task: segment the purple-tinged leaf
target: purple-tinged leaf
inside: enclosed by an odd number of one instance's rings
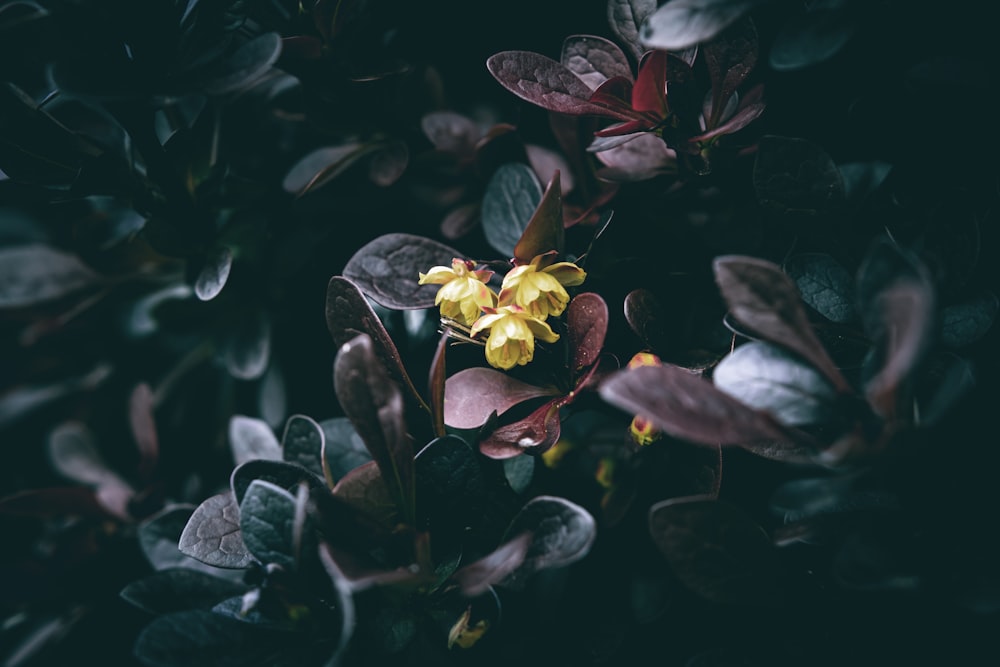
[[[633,415],[642,415],[663,431],[678,438],[705,445],[738,445],[761,456],[781,460],[798,460],[805,455],[810,439],[804,434],[788,429],[767,413],[756,411],[719,390],[711,382],[680,367],[666,364],[660,366],[645,366],[613,372],[600,383],[599,393],[605,401]]]
[[[634,113],[631,106],[631,100],[634,82],[631,76],[627,77],[618,76],[608,79],[595,89],[589,99],[594,103],[608,109],[617,109],[625,117],[621,119],[624,125],[629,125],[646,120],[643,118],[637,118],[638,114]]]
[[[341,174],[358,160],[372,151],[377,145],[353,142],[343,145],[318,148],[310,152],[293,165],[284,178],[282,185],[285,191],[300,197],[329,183]]]
[[[538,208],[543,196],[542,188],[534,171],[525,163],[509,163],[500,166],[489,180],[482,201],[482,223],[484,233],[489,244],[498,252],[508,258],[514,257],[515,249],[529,223]]]
[[[653,124],[649,120],[642,119],[610,125],[595,132],[594,137],[599,138],[616,137],[623,136],[628,138],[618,142],[609,142],[598,145],[596,141],[591,144],[590,152],[595,152],[619,145],[626,142],[639,133],[649,131]]]
[[[980,339],[992,327],[997,315],[999,302],[996,295],[991,292],[986,291],[974,295],[969,299],[942,309],[941,316],[941,341],[944,345],[954,348],[966,346]]]
[[[608,326],[609,315],[607,305],[597,293],[585,292],[577,295],[572,299],[567,309],[567,332],[572,358],[571,370],[576,373],[596,362],[603,349]]]
[[[247,591],[248,586],[193,569],[176,567],[158,571],[130,583],[120,592],[120,596],[127,602],[152,614],[156,615],[198,608],[210,608],[224,598],[239,595]]]
[[[230,419],[228,429],[230,447],[235,465],[239,466],[247,461],[257,459],[282,460],[282,452],[280,443],[268,424],[262,420],[242,415],[233,415]]]
[[[648,17],[640,27],[639,40],[645,48],[679,51],[711,39],[741,18],[755,6],[768,0],[669,0]]]
[[[222,569],[202,562],[183,553],[178,547],[180,538],[196,506],[191,504],[169,504],[160,511],[139,523],[137,530],[137,540],[144,556],[154,570],[162,570],[170,568],[185,568],[210,574],[215,577],[241,582],[244,575],[243,571]]]
[[[379,318],[356,283],[343,276],[335,276],[329,281],[326,298],[326,322],[335,345],[341,347],[360,334],[365,334],[371,339],[374,351],[392,377],[403,386],[408,389],[417,402],[426,409],[426,405],[409,378],[399,352]]]
[[[407,144],[400,140],[384,142],[378,145],[368,159],[369,163],[369,179],[375,184],[381,187],[388,187],[397,181],[404,173],[409,163],[409,150]]]
[[[855,308],[854,281],[849,271],[830,255],[822,253],[798,253],[785,260],[784,271],[794,280],[804,302],[829,320],[839,323],[846,323],[856,319],[857,313]]]
[[[851,393],[851,388],[818,339],[805,312],[798,289],[789,277],[775,264],[766,260],[743,256],[731,255],[716,258],[713,263],[716,282],[735,319],[755,332],[763,339],[791,350],[813,365],[831,382],[838,392]]]
[[[463,595],[473,597],[486,593],[491,587],[499,583],[523,564],[533,539],[531,533],[526,532],[506,542],[490,553],[476,561],[464,566],[454,573],[452,578],[458,585]]]
[[[487,367],[473,367],[462,370],[448,378],[445,384],[444,403],[445,422],[449,427],[463,430],[480,428],[490,419],[491,415],[501,415],[514,406],[529,400],[557,394],[554,389],[535,386],[516,379],[508,374]]]
[[[742,129],[761,116],[767,107],[763,101],[745,101],[732,116],[720,125],[702,134],[693,137],[688,141],[695,142],[704,142],[719,136],[734,133]],[[753,90],[762,91],[760,87]]]
[[[848,12],[836,10],[818,10],[791,17],[780,28],[771,45],[769,56],[769,65],[777,71],[793,71],[806,68],[823,62],[835,56],[853,37],[855,29]]]
[[[373,341],[368,335],[359,335],[341,346],[334,365],[334,378],[335,392],[345,415],[349,418],[377,464],[393,500],[407,522],[413,523],[415,511],[413,449],[404,418],[404,406],[402,396],[399,389],[375,354]]]
[[[758,50],[758,39],[755,26],[749,17],[745,17],[729,27],[705,45],[702,50],[712,83],[712,113],[706,124],[710,128],[717,127],[723,120],[722,114],[729,100],[746,79],[756,65]]]
[[[668,337],[667,314],[664,308],[653,292],[645,288],[639,288],[627,293],[623,305],[625,318],[631,329],[639,338],[645,347],[655,352],[666,348]]]
[[[564,251],[565,237],[562,203],[562,192],[560,180],[560,172],[556,171],[546,188],[539,203],[514,248],[513,257],[521,263],[529,263],[534,257],[554,250],[560,257]]]
[[[450,111],[435,111],[425,114],[421,119],[421,128],[424,134],[433,145],[436,150],[460,156],[473,155],[476,145],[483,133],[478,125],[470,118],[461,114]]]
[[[197,507],[188,521],[181,535],[178,545],[181,552],[206,564],[229,569],[245,569],[251,565],[253,558],[244,543],[240,529],[240,511],[235,497],[231,490],[208,498]]]
[[[834,416],[836,391],[815,368],[801,361],[800,357],[768,343],[753,341],[739,346],[716,366],[712,375],[714,386],[753,409],[766,411],[783,424],[793,426],[822,423]]]
[[[353,469],[337,482],[333,490],[334,496],[375,521],[378,526],[388,529],[398,524],[399,513],[396,505],[391,496],[375,461],[370,461]]]
[[[610,0],[607,4],[607,16],[610,29],[629,50],[635,61],[639,61],[645,50],[640,41],[640,28],[657,9],[657,0]]]
[[[605,166],[597,171],[598,178],[619,182],[632,182],[648,180],[664,174],[676,173],[678,168],[675,152],[668,148],[662,139],[649,132],[616,138],[626,140],[613,145],[609,138],[596,138],[588,150],[593,150],[599,161]]]
[[[93,489],[81,486],[31,489],[20,491],[0,499],[0,516],[22,516],[40,518],[81,517],[101,519],[117,518],[99,501]]]
[[[74,481],[95,486],[114,480],[125,483],[114,471],[110,469],[97,449],[92,432],[84,423],[75,421],[68,421],[57,426],[50,433],[47,440],[49,459],[56,471],[63,476]]]
[[[445,412],[445,397],[447,380],[446,352],[449,345],[449,336],[441,335],[433,357],[431,363],[428,381],[432,420],[435,436],[441,437],[447,434]]]
[[[61,298],[97,284],[101,279],[97,274],[74,255],[40,244],[29,244],[0,248],[0,309],[17,308],[32,306]]]
[[[83,375],[65,378],[49,384],[41,384],[16,387],[0,395],[0,426],[6,426],[59,399],[76,392],[92,390],[106,380],[113,371],[108,364],[99,364]]]
[[[232,324],[223,345],[223,356],[228,371],[236,378],[243,380],[255,380],[263,375],[270,359],[271,343],[271,323],[268,315],[262,308],[249,313],[242,321],[237,321]]]
[[[496,459],[504,459],[526,453],[535,454],[545,453],[559,439],[561,424],[559,409],[565,398],[558,398],[547,402],[535,410],[528,416],[515,422],[500,426],[479,442],[479,449],[485,456]]]
[[[532,536],[522,564],[502,581],[502,585],[519,589],[533,573],[543,570],[568,566],[584,558],[589,552],[596,538],[596,522],[591,514],[582,507],[566,499],[553,496],[537,496],[525,504],[509,525],[505,533],[508,538],[527,532]]]
[[[572,115],[590,115],[615,117],[626,120],[615,112],[590,102],[591,89],[586,83],[564,65],[540,54],[524,51],[504,51],[491,56],[487,61],[487,67],[496,80],[508,90],[522,99],[550,111]]]
[[[592,35],[573,35],[566,38],[563,43],[560,62],[593,90],[600,86],[605,80],[618,76],[631,79],[632,73],[627,57],[616,44],[604,38]]]
[[[439,285],[418,285],[418,273],[427,271],[434,266],[450,266],[453,258],[466,259],[462,253],[446,245],[425,237],[406,233],[388,233],[374,239],[357,250],[345,264],[342,275],[352,281],[369,297],[385,307],[393,309],[416,309],[433,307]]]
[[[628,125],[634,127],[632,123],[627,124],[623,123],[622,124],[614,125],[599,131],[602,134],[595,134],[594,138],[587,148],[587,152],[596,154],[600,158],[600,154],[617,148],[644,137],[651,136],[662,142],[659,138],[644,132],[634,132],[622,134],[615,134],[616,131]]]
[[[282,46],[281,38],[277,33],[269,32],[255,37],[242,45],[228,58],[218,61],[199,83],[199,88],[209,95],[223,95],[247,88],[269,71],[280,55]]]
[[[227,247],[223,246],[210,255],[206,260],[195,282],[194,291],[197,297],[204,302],[214,299],[222,290],[229,276],[233,260],[232,251]]]
[[[159,458],[159,444],[154,415],[154,395],[149,385],[143,382],[136,385],[129,396],[129,422],[132,435],[136,443],[139,454],[138,472],[141,479],[147,483],[151,480]]]
[[[650,507],[648,519],[650,533],[657,547],[667,560],[677,578],[690,589],[710,601],[723,604],[767,605],[775,602],[777,571],[776,553],[768,534],[740,508],[708,496],[693,496],[662,501]]]
[[[443,237],[450,240],[460,239],[469,234],[479,221],[480,213],[480,201],[460,205],[450,211],[440,223],[440,230]]]
[[[782,212],[792,212],[812,215],[832,210],[842,205],[845,200],[844,184],[840,172],[828,154],[815,144],[804,139],[771,135],[760,138],[753,173],[753,183],[759,201]]]
[[[297,414],[291,416],[287,421],[281,442],[282,457],[284,461],[299,465],[320,477],[324,475],[322,459],[322,455],[325,445],[325,435],[321,426],[311,418],[304,415]]]

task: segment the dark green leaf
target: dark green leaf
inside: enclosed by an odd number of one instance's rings
[[[198,608],[209,608],[227,597],[240,594],[247,590],[248,586],[192,569],[179,567],[159,571],[131,583],[121,591],[121,597],[130,603],[153,614],[162,614]]]
[[[322,427],[307,415],[292,415],[287,421],[283,435],[281,447],[284,460],[288,462],[295,463],[321,477],[323,476],[323,465],[322,460],[325,443],[325,435]]]
[[[609,0],[607,7],[608,22],[612,31],[618,38],[621,43],[627,45],[632,56],[637,63],[645,50],[640,41],[640,28],[657,9],[657,0]]]
[[[795,16],[786,21],[775,37],[770,51],[769,62],[774,69],[780,71],[793,71],[809,67],[823,62],[833,57],[848,43],[855,31],[855,27],[846,11],[820,10]]]
[[[639,337],[645,347],[658,352],[666,348],[668,337],[667,314],[661,303],[651,291],[645,288],[639,288],[627,293],[623,304],[625,318],[633,332]]]
[[[240,528],[240,520],[239,507],[233,494],[228,491],[208,498],[196,508],[187,523],[180,537],[179,544],[180,551],[204,563],[222,568],[241,569],[249,567],[254,559],[244,543]]]
[[[499,167],[490,180],[483,196],[482,207],[482,218],[483,230],[490,245],[505,258],[515,258],[515,248],[533,216],[542,198],[542,188],[535,173],[529,166],[519,163],[508,163]]]
[[[194,289],[196,295],[200,300],[208,301],[216,297],[222,290],[229,276],[233,260],[232,251],[227,247],[222,247],[207,257],[201,270],[195,282]]]
[[[525,532],[506,542],[490,553],[478,560],[462,567],[453,576],[465,596],[474,597],[487,592],[492,586],[500,583],[523,564],[533,540],[532,532]],[[519,459],[534,460],[527,457],[519,457]]]
[[[378,237],[363,246],[353,254],[344,267],[342,275],[354,282],[368,297],[385,307],[395,309],[413,309],[433,307],[436,295],[440,285],[418,285],[419,273],[426,272],[434,266],[450,267],[453,258],[465,259],[464,255],[455,249],[425,237],[404,233],[390,233]]]
[[[501,582],[504,586],[521,587],[531,574],[546,569],[565,567],[582,559],[589,553],[596,537],[596,523],[592,515],[582,507],[566,499],[553,496],[538,496],[527,502],[505,531],[507,538],[513,539],[525,532],[531,533],[531,540],[522,563]]]
[[[381,472],[392,498],[401,511],[405,520],[412,521],[414,517],[414,491],[413,450],[404,419],[402,395],[382,364],[375,356],[373,341],[368,335],[359,335],[340,347],[334,366],[334,378],[335,392],[342,408],[363,440]]]
[[[829,320],[839,323],[846,323],[857,318],[855,307],[854,280],[850,273],[830,255],[823,253],[800,253],[787,258],[784,267],[785,272],[794,280],[804,302]]]
[[[246,492],[250,485],[255,479],[269,482],[290,492],[294,490],[301,482],[305,482],[312,493],[320,493],[327,489],[322,477],[296,463],[275,460],[261,459],[252,459],[238,466],[232,471],[230,478],[230,485],[238,503],[242,503]]]
[[[344,477],[347,473],[363,464],[372,461],[371,455],[367,448],[348,418],[342,417],[325,420],[320,423],[325,435],[323,454],[324,474],[334,483]]]
[[[265,564],[274,563],[289,571],[295,569],[299,557],[295,537],[296,498],[283,488],[269,482],[258,479],[251,482],[239,506],[240,518],[240,527],[246,547],[260,561]]]
[[[246,380],[258,379],[263,374],[269,362],[271,347],[271,323],[267,313],[262,310],[256,310],[243,318],[233,323],[223,343],[223,354],[227,369],[236,378]]]
[[[971,344],[982,337],[992,326],[996,318],[998,307],[998,300],[995,294],[988,292],[982,292],[969,300],[943,308],[941,315],[942,321],[941,339],[944,344],[950,347],[960,347]]]
[[[230,418],[228,432],[230,446],[234,462],[238,466],[248,461],[256,459],[282,460],[282,447],[270,427],[262,420],[242,415],[235,415]]]
[[[337,146],[332,146],[315,149],[303,157],[293,165],[285,177],[282,184],[285,191],[300,197],[324,186],[333,180],[361,158],[374,150],[374,145],[356,142]]]
[[[136,641],[134,652],[143,663],[152,667],[248,667],[265,664],[287,650],[284,637],[206,610],[194,610],[168,614],[158,617],[143,629]]]
[[[799,138],[768,135],[760,139],[754,168],[753,181],[759,201],[782,212],[815,214],[833,211],[845,202],[845,190],[841,174],[828,154],[812,142]]]
[[[768,604],[774,602],[777,566],[774,548],[767,533],[740,508],[707,496],[694,496],[661,501],[649,509],[649,529],[654,542],[680,581],[696,593],[711,601],[726,604]]]
[[[101,280],[97,274],[74,255],[40,244],[29,244],[0,248],[0,309],[26,307],[58,299],[95,285]]]
[[[216,64],[201,79],[199,88],[210,95],[223,95],[228,93],[237,92],[250,86],[268,72],[281,54],[281,38],[277,33],[269,32],[257,36],[239,47],[232,55]]]
[[[508,483],[513,491],[518,494],[525,492],[533,479],[536,465],[536,458],[531,456],[519,456],[503,460],[504,473]]]
[[[409,162],[409,150],[407,144],[400,140],[381,142],[375,149],[368,160],[369,172],[369,177],[372,182],[381,187],[387,187],[393,184],[403,175]]]
[[[639,29],[639,39],[646,48],[673,51],[679,51],[711,39],[751,10],[756,5],[761,4],[767,0],[669,0],[647,18]]]
[[[747,78],[756,65],[758,48],[758,37],[753,21],[748,17],[738,19],[701,48],[711,78],[713,99],[710,117],[706,120],[708,128],[717,128],[723,121],[727,107],[731,104],[738,89]]]
[[[795,426],[820,423],[833,416],[836,392],[820,373],[781,348],[762,342],[752,341],[739,346],[716,366],[712,376],[715,386],[727,394],[754,409],[767,411],[783,424]]]

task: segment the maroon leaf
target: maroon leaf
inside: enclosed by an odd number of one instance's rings
[[[706,141],[715,137],[727,134],[732,134],[742,129],[758,118],[764,111],[767,105],[762,101],[752,101],[751,94],[758,100],[763,87],[755,87],[741,102],[736,113],[720,125],[707,132],[689,139],[693,142]]]
[[[712,82],[712,91],[713,99],[711,116],[706,125],[710,128],[716,127],[720,122],[722,113],[728,101],[755,67],[758,53],[758,39],[755,26],[748,16],[728,28],[707,44],[702,49]]]
[[[576,115],[612,116],[625,121],[628,117],[619,112],[604,108],[589,101],[591,90],[584,81],[562,64],[537,53],[522,51],[504,51],[491,56],[487,61],[487,67],[496,80],[508,90],[522,99],[554,112]]]
[[[484,426],[492,415],[501,415],[514,406],[529,400],[557,394],[554,389],[535,386],[518,380],[505,373],[487,367],[475,367],[461,370],[446,380],[444,396],[444,416],[446,425],[458,429],[474,429]]]
[[[145,383],[139,383],[132,391],[129,401],[129,421],[132,434],[136,442],[140,457],[138,468],[140,477],[148,483],[151,479],[158,460],[159,446],[153,411],[154,397],[149,385]]]
[[[397,506],[393,500],[376,461],[370,461],[351,470],[337,483],[333,490],[334,495],[376,522],[377,526],[389,528],[396,524],[398,511]]]
[[[447,377],[446,360],[446,352],[449,342],[449,336],[441,335],[431,364],[428,383],[430,394],[430,405],[435,436],[441,437],[446,434],[446,425],[444,403]]]
[[[436,111],[425,114],[421,119],[421,129],[437,150],[461,156],[472,154],[482,133],[476,123],[469,117],[450,111]]]
[[[32,489],[18,492],[0,499],[0,515],[26,516],[40,518],[49,518],[77,516],[100,519],[108,519],[114,516],[97,498],[94,490],[81,486]]]
[[[618,76],[631,80],[632,74],[627,57],[616,44],[604,38],[592,35],[574,35],[567,37],[564,41],[560,60],[562,64],[584,81],[591,89],[595,89],[608,79]]]
[[[469,597],[474,597],[486,592],[490,587],[500,582],[519,567],[524,560],[532,541],[532,536],[531,532],[525,532],[501,545],[497,549],[476,561],[456,571],[453,578],[460,588],[463,594]]]
[[[499,427],[479,443],[479,450],[486,456],[496,459],[505,459],[525,453],[540,454],[547,450],[558,440],[560,433],[559,409],[565,399],[553,399],[538,408],[525,418]]]
[[[666,99],[667,64],[668,54],[663,51],[649,51],[644,57],[639,67],[638,74],[631,94],[631,106],[635,111],[652,113],[660,117],[665,115],[667,106]]]
[[[632,92],[634,83],[631,77],[613,77],[600,85],[589,97],[591,102],[606,109],[615,110],[623,116],[620,120],[634,122],[643,120],[632,110],[631,103]]]
[[[645,288],[639,288],[627,294],[624,300],[624,315],[632,331],[638,336],[645,346],[654,352],[665,349],[668,336],[667,317],[666,312],[662,305],[651,291]]]
[[[598,294],[588,292],[579,294],[572,299],[567,309],[567,328],[572,360],[572,369],[575,373],[593,364],[598,358],[603,348],[607,331],[609,318],[607,304]]]
[[[350,420],[376,462],[390,494],[406,521],[413,522],[415,508],[414,491],[413,445],[407,432],[403,412],[403,403],[400,391],[376,356],[371,338],[366,335],[360,335],[340,347],[334,366],[334,382],[336,395],[345,414]]]
[[[514,248],[514,258],[524,263],[530,262],[534,257],[554,250],[560,257],[564,251],[565,237],[562,206],[562,193],[560,181],[560,172],[557,170],[548,184],[535,211]]]
[[[645,49],[639,41],[639,29],[645,22],[657,9],[657,0],[610,0],[607,4],[607,15],[610,28],[623,44],[627,45],[636,62],[640,59]]]
[[[380,143],[369,158],[368,164],[369,178],[372,182],[381,187],[388,187],[397,181],[405,171],[409,161],[409,150],[407,144],[399,140]]]
[[[662,501],[652,506],[649,512],[649,529],[654,542],[667,560],[678,579],[689,588],[710,601],[727,604],[768,604],[774,602],[777,566],[775,550],[767,533],[740,508],[707,496],[690,496]]]
[[[430,410],[410,380],[397,348],[380,320],[357,285],[348,278],[341,276],[333,276],[329,282],[326,298],[326,321],[335,345],[341,346],[363,332],[371,338],[375,353],[393,378],[409,390],[421,407]]]
[[[676,437],[705,445],[739,445],[759,455],[780,460],[797,460],[806,454],[802,445],[809,444],[808,436],[784,427],[768,414],[754,410],[719,390],[708,381],[678,366],[665,364],[661,366],[645,366],[614,372],[600,383],[599,392],[603,399],[633,415],[642,415],[663,431]]]
[[[750,257],[730,255],[716,258],[713,264],[716,281],[733,317],[754,331],[762,338],[797,353],[823,373],[840,393],[851,393],[851,388],[823,347],[812,328],[795,283],[776,265],[766,260]]]
[[[432,266],[450,266],[453,258],[466,259],[462,253],[446,245],[425,237],[404,233],[389,233],[378,237],[358,249],[345,264],[342,275],[353,282],[368,296],[383,306],[394,309],[416,309],[433,307],[439,285],[418,285],[419,272],[427,272]]]

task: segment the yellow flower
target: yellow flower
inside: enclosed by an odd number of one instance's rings
[[[536,336],[544,342],[555,342],[559,337],[545,322],[533,317],[524,309],[516,305],[510,305],[497,308],[485,308],[486,314],[481,317],[472,325],[471,332],[472,337],[485,330],[489,330],[489,336],[486,342],[486,357],[490,365],[507,371],[516,365],[525,365],[533,359]]]
[[[643,446],[649,445],[658,440],[662,437],[662,432],[647,418],[641,415],[635,415],[629,426],[629,432],[632,439],[636,444]],[[627,368],[631,369],[643,366],[662,366],[662,361],[657,355],[646,352],[639,352],[634,355],[627,364]]]
[[[497,295],[485,284],[494,273],[488,270],[475,270],[475,264],[471,261],[454,258],[451,267],[439,266],[432,267],[427,273],[419,273],[419,284],[441,284],[435,299],[435,305],[440,306],[440,316],[454,320],[468,327],[480,317],[483,308],[491,308],[497,305]]]
[[[499,297],[499,306],[505,306],[514,304],[523,308],[533,317],[543,321],[550,316],[559,316],[568,305],[569,297],[565,287],[580,285],[586,278],[585,271],[571,262],[551,262],[557,253],[551,251],[533,258],[530,263],[517,266],[504,276]]]

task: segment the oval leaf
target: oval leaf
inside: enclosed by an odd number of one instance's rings
[[[232,251],[227,247],[222,247],[209,257],[207,259],[195,282],[194,291],[197,297],[203,301],[208,301],[214,298],[220,293],[227,281],[233,261]]]
[[[834,56],[849,42],[855,31],[855,27],[846,12],[831,10],[819,10],[792,18],[785,23],[778,32],[771,46],[769,61],[772,68],[779,71],[793,71],[809,67],[823,62]]]
[[[0,248],[0,309],[30,306],[61,298],[98,283],[100,279],[96,273],[75,256],[41,244],[24,245]]]
[[[607,332],[609,315],[607,305],[597,293],[580,293],[573,298],[567,309],[567,328],[572,358],[572,367],[574,372],[578,372],[596,362],[603,348]]]
[[[447,379],[445,385],[445,423],[450,427],[458,429],[475,429],[484,426],[493,414],[501,415],[514,406],[532,399],[554,395],[554,390],[531,385],[516,379],[507,374],[486,367],[474,367],[459,371]]]
[[[640,59],[645,49],[640,41],[640,28],[657,9],[657,0],[610,0],[607,4],[607,14],[608,22],[612,31],[623,44],[627,45],[636,62]]]
[[[325,444],[325,435],[322,427],[310,417],[303,415],[293,415],[287,420],[281,443],[282,456],[285,461],[297,464],[319,476],[323,476],[322,454]]]
[[[482,202],[482,218],[483,230],[490,245],[505,257],[512,259],[515,255],[515,248],[533,216],[542,198],[542,190],[537,177],[531,167],[521,163],[507,163],[499,167],[494,173],[487,185]]]
[[[639,37],[641,44],[647,48],[674,51],[679,51],[711,39],[730,25],[734,23],[754,7],[766,0],[669,0],[647,18],[640,28]]]
[[[253,480],[239,506],[240,528],[246,548],[261,562],[265,564],[275,563],[287,570],[295,569],[298,558],[294,527],[296,511],[296,498],[291,493],[276,485],[262,480]]]
[[[262,420],[241,415],[235,415],[230,418],[228,430],[230,446],[234,461],[237,466],[253,459],[282,460],[282,450],[279,442],[268,424]]]
[[[546,188],[539,203],[514,248],[513,257],[523,263],[530,262],[534,257],[555,250],[558,256],[562,255],[565,242],[565,235],[562,204],[562,193],[560,181],[560,172],[556,170]]]
[[[596,522],[593,516],[582,507],[566,499],[553,496],[537,496],[524,505],[508,526],[506,533],[508,540],[527,532],[531,534],[531,540],[521,564],[502,581],[503,585],[516,588],[522,586],[530,575],[538,571],[567,566],[580,560],[588,554],[596,537]]]
[[[233,569],[245,569],[251,565],[254,559],[244,543],[240,529],[240,520],[239,507],[232,492],[228,491],[208,498],[196,508],[185,526],[178,543],[180,551],[204,563],[218,567]]]
[[[839,323],[846,323],[856,318],[854,287],[853,276],[830,255],[823,253],[799,253],[788,258],[784,266],[785,272],[794,280],[804,302],[829,320]]]
[[[759,202],[786,213],[815,214],[832,211],[842,205],[846,199],[843,178],[829,155],[818,146],[804,139],[769,135],[760,139],[753,172],[753,183]]]
[[[232,55],[215,66],[200,83],[200,88],[210,95],[221,95],[241,90],[248,87],[264,75],[279,58],[282,46],[281,36],[274,32],[268,32],[255,37],[239,47]]]
[[[226,367],[233,376],[242,380],[254,380],[263,375],[268,365],[271,348],[271,323],[267,314],[262,310],[256,310],[232,327],[224,343],[223,352]]]
[[[594,35],[573,35],[564,39],[560,60],[563,65],[577,76],[594,91],[605,81],[618,76],[632,79],[632,73],[627,57],[614,42]]]
[[[207,573],[185,568],[172,568],[159,571],[129,584],[119,593],[124,600],[152,614],[162,614],[198,608],[210,608],[221,600],[231,596],[239,595],[247,590],[247,586],[233,581],[213,576]]]
[[[440,285],[418,285],[418,273],[427,271],[434,266],[451,266],[453,258],[467,259],[462,253],[446,245],[424,237],[405,233],[390,233],[378,237],[363,246],[353,254],[344,267],[342,275],[351,280],[369,297],[385,307],[395,309],[416,309],[433,307]]]
[[[371,455],[368,451],[364,442],[347,417],[341,417],[325,420],[319,424],[324,432],[324,446],[322,454],[324,469],[324,473],[331,487],[352,470],[365,463],[372,461]]]

